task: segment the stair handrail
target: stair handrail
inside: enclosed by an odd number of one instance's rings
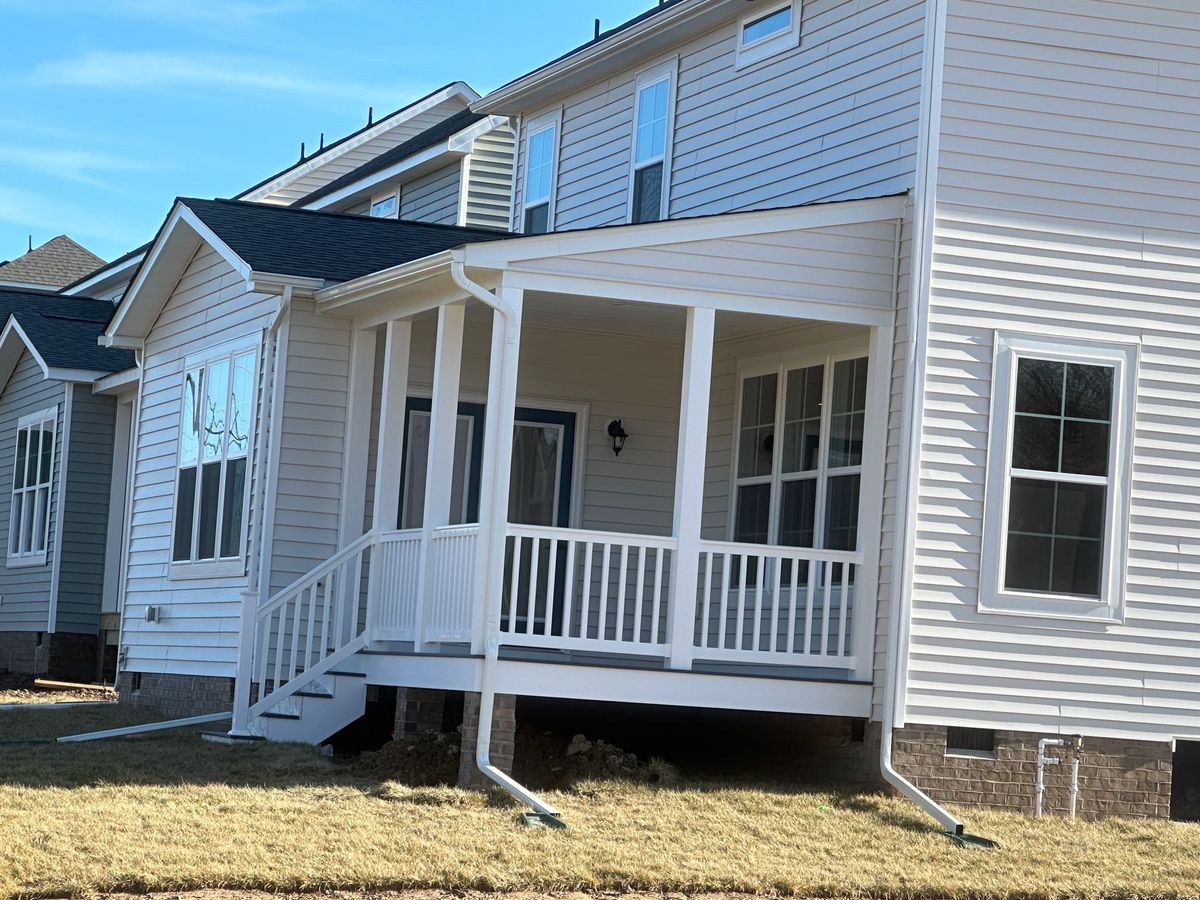
[[[375,546],[380,542],[381,534],[380,530],[373,530],[366,533],[333,556],[328,558],[284,588],[279,591],[269,601],[257,608],[257,618],[260,622],[265,617],[270,615],[291,600],[294,594],[306,589],[343,563],[350,557],[356,555],[360,550]]]

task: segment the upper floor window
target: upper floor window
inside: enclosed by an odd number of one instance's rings
[[[394,192],[390,194],[376,197],[372,202],[370,210],[371,217],[382,218],[397,218],[399,210],[399,194]]]
[[[737,67],[748,65],[798,46],[800,35],[800,0],[784,3],[756,4],[753,10],[738,22],[738,42],[736,60]]]
[[[632,177],[630,207],[630,220],[633,224],[659,221],[666,216],[669,181],[669,162],[674,100],[674,78],[677,62],[673,61],[642,73],[637,78],[635,103]]]
[[[8,550],[8,565],[40,565],[46,562],[48,544],[53,464],[58,410],[56,406],[19,419],[16,436]]]
[[[556,112],[534,120],[530,123],[526,149],[526,171],[525,180],[523,234],[543,234],[552,230],[552,219],[558,134],[560,123],[559,114]]]
[[[248,464],[254,421],[256,352],[248,347],[232,351],[218,351],[205,357],[189,360],[184,374],[172,555],[173,563],[209,563],[240,560],[243,552],[248,501]]]
[[[868,358],[856,355],[848,357],[826,357],[801,366],[785,365],[742,377],[737,429],[733,537],[738,542],[853,551],[858,547],[858,516],[864,451]]]
[[[988,511],[985,526],[985,569],[980,604],[985,609],[1033,614],[1114,618],[1119,615],[1124,568],[1126,483],[1131,435],[1130,409],[1137,348],[1053,343],[1013,337],[998,339],[988,475]]]

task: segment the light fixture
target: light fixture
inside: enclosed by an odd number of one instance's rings
[[[622,420],[616,419],[609,423],[606,431],[611,438],[614,455],[619,456],[623,449],[628,435],[622,426]]]

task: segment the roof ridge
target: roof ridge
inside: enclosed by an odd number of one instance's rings
[[[262,210],[317,216],[327,219],[341,218],[363,223],[378,223],[384,227],[393,227],[397,225],[404,225],[459,232],[473,232],[491,234],[506,235],[511,233],[502,230],[484,227],[452,225],[414,220],[371,217],[352,213],[308,209],[286,205],[268,204],[256,201],[247,201],[228,198],[199,198],[177,197],[176,201],[185,205],[192,202],[228,204]]]

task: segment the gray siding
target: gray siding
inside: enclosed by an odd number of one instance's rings
[[[104,581],[116,403],[114,398],[94,395],[89,386],[75,385],[68,388],[73,391],[63,528],[63,544],[59,575],[57,626],[59,631],[95,633],[98,628]]]
[[[0,631],[48,631],[53,562],[56,551],[55,534],[58,512],[58,490],[63,432],[64,385],[60,382],[45,380],[41,369],[28,352],[24,352],[8,383],[0,394],[0,534],[4,540],[0,547],[0,565],[6,559],[8,545],[17,423],[22,416],[57,405],[58,415],[50,508],[50,523],[47,559],[45,566],[0,568]]]
[[[462,161],[456,160],[452,164],[404,185],[401,192],[400,219],[451,225],[458,225],[458,213],[462,168]]]
[[[1188,0],[1062,0],[1051,10],[1037,0],[951,0],[949,17],[925,411],[907,715],[909,721],[1140,739],[1200,738],[1200,621],[1196,601],[1200,515],[1200,267],[1195,248],[1200,225],[1200,7]],[[997,329],[1037,336],[1140,343],[1124,621],[1114,626],[981,613],[977,610],[994,333]]]
[[[732,22],[678,48],[679,65],[672,165],[670,216],[681,217],[900,193],[914,186],[925,3],[920,0],[809,0],[803,4],[801,47],[739,69],[735,68],[737,24]],[[598,227],[627,221],[636,68],[564,98],[554,226],[559,230]],[[518,186],[524,186],[524,132],[517,167]],[[525,121],[545,111],[530,109]]]
[[[510,224],[515,139],[509,129],[497,129],[477,139],[467,163],[466,207],[461,218],[462,224],[472,227],[491,227],[507,230]]]

